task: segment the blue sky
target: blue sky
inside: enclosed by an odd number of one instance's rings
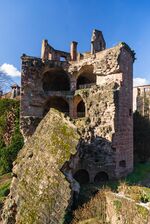
[[[149,58],[150,46],[150,0],[0,0],[0,51],[0,65],[4,67],[11,64],[19,70],[21,65],[20,56],[24,53],[33,56],[40,56],[41,43],[42,39],[48,39],[49,43],[55,47],[53,48],[69,51],[70,43],[73,39],[79,42],[78,49],[81,52],[90,50],[90,43],[91,33],[94,28],[102,30],[108,47],[111,47],[122,41],[130,45],[131,48],[135,50],[137,59],[134,65],[134,77],[138,77],[141,78],[141,82],[150,82],[150,71],[149,66],[150,62]],[[18,80],[18,78],[16,79],[18,73],[11,74],[11,70],[9,74],[13,79]]]

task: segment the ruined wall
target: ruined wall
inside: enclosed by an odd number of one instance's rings
[[[109,179],[120,178],[133,170],[133,140],[132,107],[132,83],[134,54],[126,44],[121,43],[114,47],[109,49],[102,48],[91,53],[86,54],[86,56],[82,55],[82,60],[74,56],[74,60],[66,61],[43,59],[22,55],[22,81],[21,104],[21,128],[25,138],[33,134],[39,122],[43,118],[50,108],[54,108],[63,112],[71,117],[78,128],[82,138],[79,146],[80,156],[80,162],[73,167],[74,173],[80,170],[87,170],[90,182],[94,181],[96,175],[100,172],[105,172]],[[96,40],[96,47],[102,41],[103,37],[101,37]],[[56,53],[58,52],[53,49]]]
[[[133,167],[133,133],[132,100],[132,92],[133,58],[129,51],[130,50],[121,44],[116,47],[99,53],[94,60],[90,59],[81,61],[78,65],[78,70],[82,69],[82,66],[85,66],[89,64],[93,64],[97,79],[96,83],[97,85],[88,89],[76,90],[75,95],[81,95],[86,105],[86,116],[88,121],[83,125],[85,128],[83,137],[84,141],[90,142],[89,146],[85,146],[86,149],[81,160],[81,169],[88,167],[92,183],[97,172],[107,172],[109,179],[118,178],[132,171]],[[102,142],[109,141],[104,147],[99,143],[102,141],[98,141],[98,138],[103,138]]]
[[[77,95],[78,93],[83,99],[86,105],[86,110],[87,118],[84,120],[82,120],[82,126],[79,126],[79,129],[81,133],[82,140],[79,147],[81,149],[79,154],[81,160],[78,167],[74,167],[74,173],[78,169],[83,169],[87,170],[90,176],[90,181],[93,182],[96,176],[99,172],[106,172],[109,179],[115,178],[115,172],[114,172],[116,165],[116,153],[112,146],[112,142],[113,136],[115,132],[115,104],[114,99],[115,87],[116,89],[115,83],[111,82],[106,86],[95,86],[89,89],[75,91]],[[78,127],[78,120],[76,123]]]
[[[134,87],[133,92],[133,97],[134,111],[136,111],[136,110],[143,116],[149,119],[150,119],[150,86],[148,85],[142,85],[144,86],[140,86]]]

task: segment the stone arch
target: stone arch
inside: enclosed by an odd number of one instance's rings
[[[45,116],[50,109],[51,108],[53,108],[59,110],[61,112],[66,113],[64,114],[69,115],[69,105],[68,103],[64,98],[56,96],[52,96],[54,97],[50,97],[45,104],[44,109],[43,115]]]
[[[54,69],[51,69],[47,71],[43,74],[43,90],[46,91],[69,91],[70,89],[70,80],[68,74],[62,69],[52,68]]]
[[[74,106],[74,113],[75,111],[74,115],[76,116],[74,116],[75,118],[80,117],[85,117],[86,113],[86,110],[85,103],[80,95],[76,95],[73,100]]]
[[[79,182],[80,185],[84,184],[88,184],[90,180],[88,171],[85,170],[85,169],[81,169],[79,170],[75,173],[73,177],[74,177],[75,180]]]
[[[120,162],[119,160],[119,166],[123,168],[127,167],[126,166],[126,161],[125,160],[121,160]]]
[[[107,173],[103,171],[99,172],[98,172],[95,177],[94,180],[95,183],[107,182],[109,179],[109,177]]]
[[[77,89],[83,88],[87,88],[91,86],[92,84],[96,84],[96,74],[93,73],[93,66],[86,66],[82,68],[79,73],[77,79]]]

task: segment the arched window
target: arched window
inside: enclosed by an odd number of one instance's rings
[[[125,160],[121,160],[119,163],[119,166],[125,168],[126,166],[126,161]]]
[[[78,104],[77,107],[77,117],[85,117],[85,104],[82,99]]]
[[[50,97],[48,101],[46,102],[43,115],[45,116],[50,109],[51,108],[53,108],[59,110],[61,112],[66,113],[64,114],[69,115],[69,105],[67,101],[65,101],[62,97],[58,97],[56,96],[54,97]]]
[[[82,169],[80,170],[78,170],[74,175],[74,179],[80,183],[78,184],[82,184],[80,185],[85,184],[89,183],[89,174],[86,170]]]
[[[62,70],[53,69],[47,72],[43,75],[43,90],[46,91],[66,91],[70,90],[70,83],[68,75]]]
[[[92,85],[96,83],[96,75],[91,72],[92,73],[88,72],[84,72],[80,74],[77,80],[77,89],[88,88]]]
[[[107,182],[109,179],[108,174],[105,172],[100,172],[98,173],[97,173],[94,179],[95,184],[96,183]]]
[[[82,67],[79,72],[77,80],[77,89],[88,88],[92,86],[90,85],[96,84],[96,74],[93,73],[93,69],[94,69],[92,65],[86,65]]]

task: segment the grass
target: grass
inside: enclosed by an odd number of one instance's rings
[[[116,191],[121,182],[124,182],[128,184],[129,185],[142,185],[142,182],[146,180],[148,181],[149,179],[149,186],[150,184],[150,162],[146,162],[148,163],[139,163],[134,166],[134,169],[132,173],[131,173],[126,177],[116,181],[111,181],[107,184],[105,185],[111,188],[111,190]]]
[[[105,184],[95,185],[97,184],[90,184],[83,186],[82,187],[80,192],[78,205],[81,206],[89,201],[101,188],[105,189],[109,189],[114,192],[119,192],[123,190],[123,185],[125,188],[125,192],[124,193],[133,199],[137,198],[135,199],[138,201],[146,202],[150,201],[150,189],[143,186],[142,187],[142,182],[146,180],[149,181],[149,185],[150,183],[150,162],[146,162],[148,163],[140,163],[135,165],[133,172],[126,177],[127,178],[123,178],[120,180],[114,181],[110,181]]]
[[[149,177],[150,180],[150,162],[146,162],[148,163],[140,163],[135,165],[134,170],[134,171],[125,178],[125,181],[129,184],[136,184],[143,181],[145,179]]]
[[[11,173],[7,173],[9,174],[2,175],[0,178],[0,203],[2,203],[7,195],[8,195],[9,191],[9,189],[11,181],[12,178]]]

